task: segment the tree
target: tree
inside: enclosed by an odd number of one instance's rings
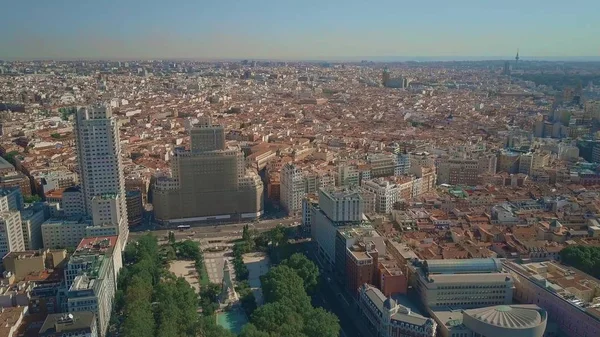
[[[574,267],[597,278],[600,278],[600,247],[586,246],[579,245],[575,246],[570,246],[560,251],[561,262]]]
[[[10,163],[13,165],[15,165],[15,157],[20,154],[19,153],[18,151],[12,151],[5,154],[4,158]]]
[[[303,331],[305,335],[310,336],[331,337],[335,337],[339,336],[340,331],[340,327],[338,318],[333,314],[328,312],[321,308],[315,308],[311,310],[309,314],[305,316],[305,322]]]
[[[299,313],[291,307],[282,302],[274,302],[272,303],[268,303],[256,309],[252,316],[252,322],[258,330],[269,332],[271,335],[280,336],[287,336],[296,331],[302,331],[304,323],[301,314]]]
[[[217,310],[219,306],[218,301],[222,290],[219,284],[211,283],[203,287],[200,291],[200,297],[199,304],[202,309],[204,315],[209,316],[213,314]]]
[[[235,335],[229,331],[222,327],[216,324],[214,316],[207,316],[205,317],[201,317],[198,322],[198,336],[205,337],[235,337]]]
[[[171,261],[176,259],[177,257],[175,250],[171,245],[166,245],[164,246],[163,247],[163,253],[167,261]]]
[[[304,289],[304,285],[302,280],[294,270],[284,265],[280,265],[273,268],[265,275],[261,279],[262,288],[265,300],[268,302],[280,302],[284,303],[300,312],[305,311],[311,308],[310,299]]]
[[[286,230],[284,226],[280,224],[275,227],[275,228],[268,232],[271,240],[272,244],[276,246],[284,245],[287,241],[287,235]]]
[[[251,240],[250,232],[249,231],[249,227],[248,225],[244,225],[243,227],[242,238],[243,241],[247,241]]]
[[[282,262],[281,264],[289,267],[295,271],[302,279],[304,283],[304,287],[307,292],[313,291],[318,283],[319,274],[319,270],[315,263],[311,261],[303,254],[299,253],[295,253],[287,259]]]
[[[168,243],[172,245],[176,243],[176,239],[175,234],[173,231],[169,231],[168,238]]]
[[[243,328],[239,336],[242,337],[270,337],[270,334],[267,332],[258,330],[254,324],[250,323],[247,323]]]
[[[25,203],[33,203],[41,201],[41,197],[38,195],[33,194],[33,195],[28,196],[24,196],[23,199]]]
[[[151,304],[152,286],[149,280],[143,278],[137,275],[132,277],[131,282],[127,290],[126,297],[125,316],[126,318],[123,324],[123,335],[127,337],[142,336],[150,336],[154,335],[155,325]]]
[[[200,258],[202,254],[200,248],[199,243],[191,240],[187,240],[180,242],[175,242],[173,245],[177,255],[177,257],[183,259],[196,260]]]

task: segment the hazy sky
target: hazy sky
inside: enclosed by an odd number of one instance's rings
[[[551,57],[600,56],[600,0],[296,0],[6,0],[0,6],[0,58],[224,58],[311,59],[332,59],[374,56],[484,56],[513,56],[519,47],[523,57]]]

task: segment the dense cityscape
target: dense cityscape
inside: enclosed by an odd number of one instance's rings
[[[531,61],[517,51],[511,60],[427,62],[316,62],[248,60],[209,62],[178,60],[130,61],[0,61],[0,337],[116,336],[197,337],[438,337],[594,337],[600,327],[600,62]]]

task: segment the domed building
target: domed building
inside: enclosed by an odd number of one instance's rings
[[[473,337],[503,337],[507,336],[514,337],[542,337],[545,331],[547,322],[547,312],[535,305],[500,305],[491,307],[467,310],[463,311],[463,324],[473,332]]]
[[[542,337],[546,329],[548,315],[546,311],[536,305],[530,304],[524,305],[501,305],[465,310],[441,310],[433,312],[433,316],[439,325],[439,337],[454,337],[458,336],[467,337]]]

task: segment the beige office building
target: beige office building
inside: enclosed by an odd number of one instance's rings
[[[263,187],[261,179],[255,171],[246,170],[243,152],[237,147],[227,147],[225,143],[225,132],[222,126],[212,125],[211,120],[207,118],[190,131],[191,143],[191,150],[187,151],[182,149],[175,150],[172,160],[172,177],[158,177],[154,186],[153,197],[153,204],[157,220],[170,223],[180,223],[218,220],[223,221],[241,219],[251,219],[261,216],[263,209]]]
[[[411,266],[412,272],[415,276],[415,287],[421,298],[423,305],[431,310],[440,307],[452,307],[466,309],[497,305],[507,305],[512,303],[513,287],[513,279],[511,275],[503,270],[501,260],[490,258],[488,259],[472,259],[460,260],[456,259],[438,260],[427,260],[418,265]]]

